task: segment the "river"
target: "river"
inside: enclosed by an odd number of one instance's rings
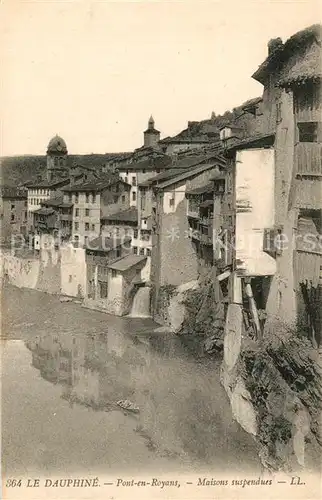
[[[6,475],[64,474],[85,472],[89,474],[149,471],[157,473],[202,471],[248,473],[259,473],[260,466],[255,442],[232,418],[229,402],[219,380],[220,360],[195,360],[182,345],[179,338],[165,333],[152,333],[156,325],[149,319],[120,318],[83,308],[80,304],[60,302],[58,297],[31,290],[19,289],[6,285],[2,305],[2,468]],[[123,411],[116,403],[127,398],[139,408],[139,413]]]

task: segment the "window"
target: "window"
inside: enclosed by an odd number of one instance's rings
[[[12,213],[11,216],[11,221],[14,222],[15,220],[15,214]]]
[[[89,209],[85,209],[85,216],[87,216],[87,218],[90,214],[90,210]]]
[[[24,219],[27,220],[27,211],[25,211],[24,214]]]
[[[141,255],[144,255],[144,248],[141,247],[139,251],[140,256]]]
[[[138,249],[135,245],[133,248],[133,254],[137,254],[137,251]]]
[[[113,202],[116,204],[118,201],[118,196],[116,195],[114,196],[113,197]]]
[[[75,211],[75,216],[78,217],[79,215],[79,208],[76,208]]]
[[[85,225],[85,230],[88,231],[89,231],[90,227],[89,223],[86,222]]]
[[[146,171],[144,168],[142,171],[143,174],[147,172]]]
[[[299,142],[318,142],[318,122],[304,122],[302,123],[298,123],[299,137]]]
[[[116,250],[116,256],[117,258],[121,257],[121,250],[122,249],[118,248]]]
[[[79,228],[79,223],[77,222],[75,222],[74,227],[75,230],[77,231]]]
[[[108,293],[107,282],[99,281],[98,282],[99,286],[100,298],[107,298]]]
[[[89,195],[90,194],[86,193],[85,198],[85,202],[88,203],[89,203]]]
[[[79,243],[79,237],[80,236],[76,235],[74,237],[74,243],[75,247],[78,247]]]
[[[151,256],[151,249],[147,248],[147,256]]]
[[[132,192],[132,201],[136,201],[136,192],[134,192],[136,191]]]
[[[14,210],[15,208],[15,204],[11,204],[11,210]]]
[[[25,201],[24,204],[25,207],[27,207],[27,201]]]
[[[135,228],[133,232],[133,236],[136,240],[138,237],[138,230],[136,229]]]
[[[174,198],[170,198],[169,201],[169,205],[170,207],[174,207]]]
[[[146,204],[146,194],[145,190],[142,190],[141,193],[141,210],[145,210]]]
[[[282,118],[281,106],[281,102],[277,101],[279,102],[276,102],[276,121],[277,123],[281,122]]]
[[[125,195],[122,195],[122,204],[126,203],[125,202]]]
[[[92,231],[95,231],[95,224],[92,224],[91,228],[92,226]]]
[[[117,275],[117,271],[113,269],[112,270],[112,278],[115,278]]]
[[[97,194],[93,193],[92,198],[92,203],[96,203],[96,195]]]
[[[78,192],[75,196],[75,204],[78,204],[79,200]]]
[[[84,239],[84,245],[87,246],[88,244],[88,236],[85,236]]]
[[[132,186],[136,186],[136,177],[134,176],[132,176]]]

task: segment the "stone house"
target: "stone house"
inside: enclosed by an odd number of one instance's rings
[[[99,236],[99,237],[89,242],[85,248],[86,256],[87,282],[87,297],[85,301],[87,305],[96,305],[103,308],[108,297],[108,278],[109,274],[108,267],[110,263],[120,259],[131,251],[130,246],[131,238],[111,238],[103,236]]]
[[[64,203],[73,203],[72,237],[75,244],[86,245],[90,240],[99,236],[101,227],[101,218],[128,208],[130,204],[130,197],[129,197],[131,186],[115,175],[108,179],[95,182],[93,181],[67,186],[64,190]]]
[[[277,320],[295,328],[300,316],[305,319],[308,334],[314,343],[321,343],[321,316],[318,312],[319,308],[310,297],[320,297],[321,283],[321,210],[322,204],[321,115],[321,26],[315,25],[297,33],[284,43],[279,38],[268,43],[268,56],[252,77],[263,85],[262,112],[258,132],[250,131],[248,138],[235,137],[231,142],[223,141],[227,159],[226,189],[223,206],[223,223],[232,228],[231,235],[235,242],[231,266],[234,275],[248,276],[253,284],[260,282],[261,308],[265,308],[272,321]],[[231,300],[234,301],[233,287]]]
[[[219,157],[211,157],[205,162],[175,174],[170,171],[168,176],[155,180],[152,184],[153,197],[152,204],[152,244],[151,281],[155,288],[153,309],[157,312],[158,296],[161,287],[178,286],[197,279],[202,269],[202,263],[199,259],[196,246],[189,237],[190,233],[187,215],[187,203],[186,192],[204,186],[210,179],[223,165],[224,161]]]
[[[26,235],[27,227],[27,220],[28,212],[27,190],[6,186],[2,186],[0,189],[0,235],[2,243],[10,243],[13,235]]]

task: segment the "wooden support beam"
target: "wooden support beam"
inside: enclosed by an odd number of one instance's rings
[[[259,318],[257,309],[255,301],[253,295],[252,287],[250,282],[246,283],[245,290],[247,296],[249,300],[250,310],[253,321],[255,326],[256,332],[256,339],[261,339],[262,337],[262,333]]]

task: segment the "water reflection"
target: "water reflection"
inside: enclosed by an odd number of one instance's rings
[[[219,366],[204,366],[195,362],[186,355],[178,339],[172,336],[147,334],[123,334],[113,328],[106,328],[104,333],[79,334],[63,333],[44,333],[25,343],[32,355],[32,366],[40,372],[42,378],[53,384],[61,386],[61,398],[67,401],[72,409],[75,405],[87,406],[96,411],[121,411],[136,420],[135,431],[145,438],[150,448],[171,456],[178,456],[204,464],[215,464],[217,469],[226,467],[228,462],[237,470],[244,470],[248,460],[250,469],[257,464],[255,446],[251,440],[232,419],[229,405],[219,381]],[[116,401],[130,399],[140,410],[138,415],[120,409]]]

